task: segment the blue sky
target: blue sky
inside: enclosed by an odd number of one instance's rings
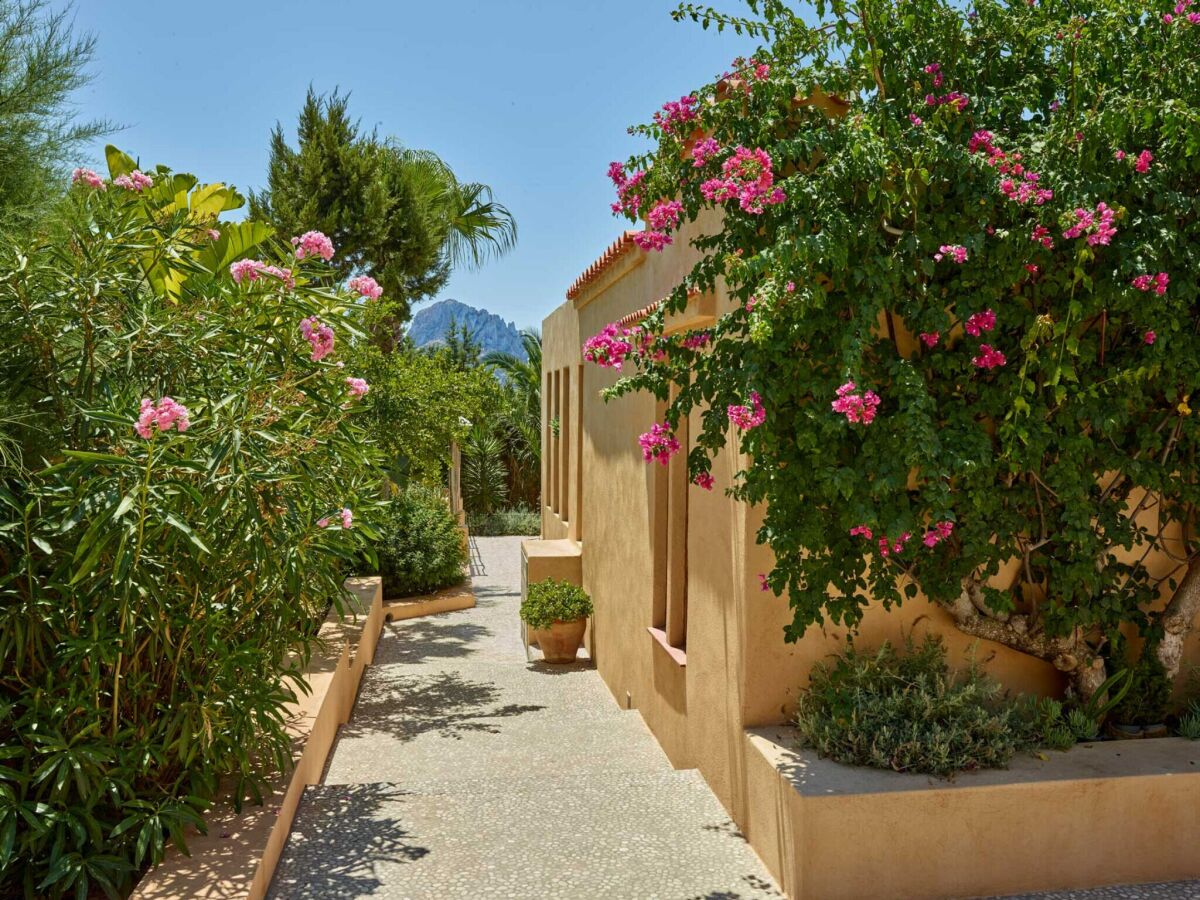
[[[487,182],[518,219],[519,246],[512,254],[475,272],[457,273],[442,295],[487,308],[523,325],[536,324],[561,301],[568,284],[625,226],[607,211],[612,192],[604,168],[636,149],[625,127],[647,119],[658,106],[723,72],[733,57],[754,49],[745,39],[670,19],[675,0],[287,0],[210,0],[204,4],[156,0],[77,0],[75,22],[98,38],[94,82],[79,95],[81,110],[127,126],[110,140],[148,164],[164,163],[207,180],[232,182],[240,188],[260,187],[265,176],[269,132],[277,120],[292,125],[310,81],[318,90],[349,89],[354,114],[409,146],[430,149],[445,158],[463,179]],[[721,7],[736,12],[740,4],[730,0]],[[92,155],[102,159],[102,141]]]

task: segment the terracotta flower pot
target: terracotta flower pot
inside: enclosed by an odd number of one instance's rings
[[[537,643],[543,654],[546,663],[561,664],[574,662],[586,629],[586,617],[570,621],[556,621],[549,628],[536,630],[531,633],[531,637],[536,636]]]

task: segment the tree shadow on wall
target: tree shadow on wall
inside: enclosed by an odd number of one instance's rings
[[[372,894],[383,886],[376,870],[380,863],[413,863],[431,852],[413,840],[413,835],[403,827],[403,821],[389,814],[403,809],[403,799],[410,794],[391,784],[311,785],[305,792],[268,895],[273,900],[356,898]]]
[[[391,678],[362,692],[350,722],[342,728],[341,739],[382,732],[404,743],[426,733],[433,733],[445,738],[460,739],[467,733],[500,733],[503,719],[543,709],[544,705],[526,704],[495,705],[501,694],[492,683],[467,680],[454,671],[426,675],[414,674]]]

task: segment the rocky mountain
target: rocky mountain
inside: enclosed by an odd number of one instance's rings
[[[482,348],[482,353],[499,352],[511,353],[524,360],[525,356],[516,325],[486,310],[470,306],[453,299],[445,299],[419,309],[413,317],[408,329],[408,334],[416,347],[421,348],[442,343],[452,321],[460,326],[465,325]]]

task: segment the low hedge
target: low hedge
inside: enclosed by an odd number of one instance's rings
[[[423,594],[460,583],[464,578],[464,569],[468,559],[462,531],[443,498],[437,492],[427,488],[412,486],[388,503],[377,549],[379,574],[383,577],[384,596],[391,598]]]

